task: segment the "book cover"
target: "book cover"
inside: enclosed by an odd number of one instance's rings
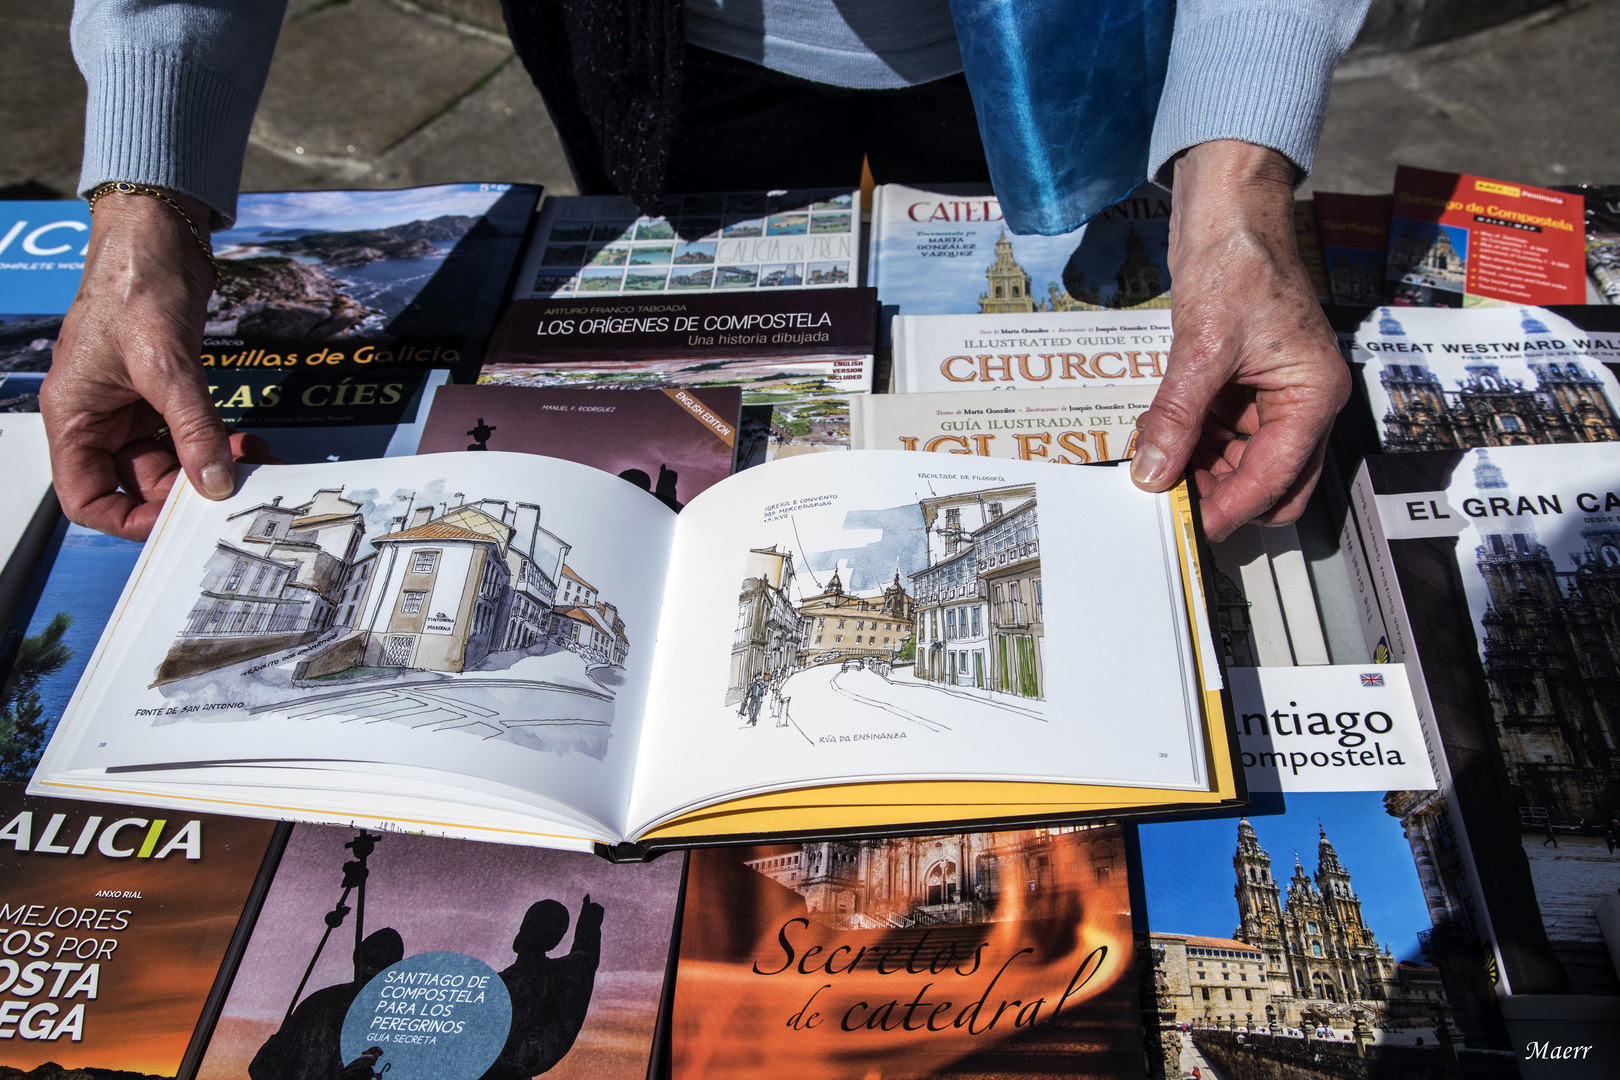
[[[1506,1046],[1486,951],[1466,924],[1466,909],[1446,904],[1441,882],[1461,872],[1456,842],[1445,824],[1416,703],[1399,664],[1233,670],[1234,701],[1252,801],[1247,811],[1136,826],[1134,846],[1142,876],[1137,931],[1152,1076],[1287,1074],[1304,1078],[1426,1074],[1452,1068],[1465,1075],[1512,1076],[1513,1065],[1495,1050]]]
[[[1403,166],[1398,169],[1392,205],[1386,271],[1388,296],[1395,305],[1461,307],[1502,304],[1577,304],[1585,302],[1584,202],[1579,196],[1531,186]]]
[[[672,1028],[674,1080],[785,1075],[828,1077],[1141,1077],[1142,1043],[1131,942],[1125,851],[1119,825],[705,850],[692,855],[683,916]]]
[[[975,194],[945,194],[893,184],[879,186],[874,204],[872,275],[885,314],[928,315],[1169,307],[1171,283],[1167,261],[1170,192],[1148,182],[1077,230],[1060,236],[1013,235],[1005,228],[998,200],[986,188]]]
[[[318,1076],[373,1077],[385,1074],[446,1080],[547,1077],[640,1080],[647,1076],[684,869],[679,854],[640,864],[614,865],[592,856],[334,827],[296,826],[282,856],[196,1075],[201,1080],[290,1080]]]
[[[1396,452],[1488,446],[1613,441],[1620,437],[1620,384],[1611,365],[1620,359],[1620,336],[1587,331],[1555,312],[1528,307],[1466,310],[1383,308],[1370,313],[1350,341],[1350,356],[1384,451]]]
[[[1434,880],[1431,904],[1474,932],[1488,956],[1494,955],[1510,993],[1620,993],[1593,909],[1620,884],[1612,851],[1620,776],[1611,723],[1616,574],[1620,572],[1620,476],[1612,449],[1599,445],[1531,445],[1370,457],[1364,462],[1352,496],[1361,543],[1350,552],[1363,560],[1373,603],[1364,620],[1369,642],[1408,667],[1429,732],[1444,798],[1428,828],[1449,830],[1468,865]]]
[[[378,366],[439,367],[476,372],[532,218],[539,187],[522,184],[465,183],[395,190],[246,193],[239,198],[237,223],[212,237],[220,272],[209,307],[202,360],[207,367],[334,371],[351,376]]]
[[[899,316],[893,322],[894,387],[896,392],[1146,385],[1154,391],[1163,377],[1173,339],[1170,313],[1168,309],[1116,312],[1080,311]]]
[[[1332,297],[1320,228],[1318,222],[1318,210],[1313,198],[1294,201],[1293,220],[1297,245],[1302,263],[1305,267],[1318,301],[1324,303],[1331,302]]]
[[[895,449],[1076,464],[1129,458],[1134,452],[1136,418],[1150,407],[1157,384],[1142,386],[1053,387],[1037,392],[1028,390],[868,395],[852,400],[852,446],[856,449]]]
[[[1322,248],[1333,304],[1377,304],[1383,302],[1386,286],[1386,259],[1392,203],[1392,195],[1362,195],[1316,192],[1314,198]]]
[[[196,814],[160,814],[125,806],[24,796],[21,783],[0,783],[0,929],[4,944],[0,965],[0,1076],[93,1078],[172,1077],[196,1061],[188,1049],[244,912],[273,852],[276,823]]]
[[[848,447],[848,398],[873,390],[876,301],[871,289],[832,290],[611,300],[515,301],[503,319],[478,382],[484,384],[527,386],[681,388],[740,386],[744,389],[739,468],[781,456]]]
[[[53,201],[0,201],[0,411],[37,411],[38,385],[49,365],[62,320],[77,292],[89,235],[90,209],[81,199]]]
[[[0,478],[0,504],[9,508],[0,518],[0,627],[9,626],[60,514],[52,486],[47,439],[41,416],[37,415],[0,413],[0,460],[6,464]]]
[[[675,510],[731,472],[736,446],[741,390],[735,387],[680,388],[635,390],[540,388],[508,385],[449,386],[438,391],[418,449],[422,453],[468,450],[510,451],[559,457],[607,471],[651,492]]]
[[[858,190],[848,188],[667,195],[663,216],[644,216],[631,199],[621,196],[553,196],[546,198],[513,293],[513,299],[567,296],[606,296],[719,291],[847,287],[856,285],[861,221]]]

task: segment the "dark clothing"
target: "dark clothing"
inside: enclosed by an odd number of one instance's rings
[[[547,105],[581,194],[627,194],[647,213],[657,213],[664,193],[856,185],[866,157],[878,182],[921,183],[988,182],[989,174],[965,77],[960,74],[904,89],[861,90],[816,83],[684,43],[680,0],[501,0],[511,40]]]
[[[365,985],[365,980],[326,987],[311,994],[295,1008],[290,1017],[261,1047],[247,1067],[250,1080],[334,1080],[345,1069],[341,1054],[341,1032],[348,1009]]]
[[[512,1025],[507,1041],[498,1058],[480,1080],[527,1080],[551,1069],[569,1052],[584,1022],[594,989],[594,977],[600,960],[602,906],[587,903],[580,914],[569,954],[555,959],[544,955],[522,957],[500,973],[509,993],[512,1007]]]

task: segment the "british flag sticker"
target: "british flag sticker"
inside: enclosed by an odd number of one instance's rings
[[[1383,687],[1385,684],[1385,678],[1383,674],[1379,673],[1364,673],[1360,673],[1360,681],[1362,686],[1367,687]]]

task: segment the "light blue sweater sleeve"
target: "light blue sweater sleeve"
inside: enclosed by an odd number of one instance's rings
[[[1329,84],[1339,60],[1354,40],[1369,7],[1369,0],[1178,0],[1168,69],[1150,145],[1148,176],[1167,184],[1170,159],[1196,144],[1217,139],[1236,139],[1276,149],[1307,174],[1311,169],[1327,106]]]
[[[81,195],[109,179],[159,185],[196,198],[213,209],[213,228],[227,228],[234,220],[240,173],[249,131],[281,26],[287,0],[76,0],[71,26],[72,51],[88,86],[84,154],[79,185]]]

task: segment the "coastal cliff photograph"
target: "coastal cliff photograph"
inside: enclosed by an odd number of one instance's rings
[[[510,271],[538,193],[532,185],[454,184],[399,191],[334,191],[243,194],[233,228],[214,235],[220,273],[209,306],[205,335],[211,344],[256,341],[310,343],[350,340],[382,343],[405,340],[454,344],[494,315],[482,309],[497,301],[505,282],[485,282],[485,276]]]

